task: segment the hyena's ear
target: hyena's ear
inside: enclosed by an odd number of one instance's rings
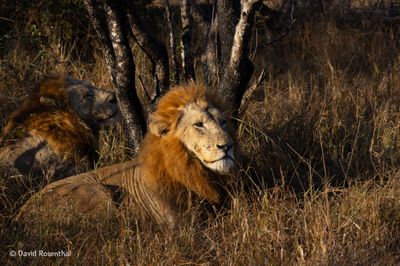
[[[49,96],[41,96],[39,99],[40,103],[45,106],[50,107],[54,107],[58,108],[62,107],[66,105],[66,103],[65,99],[59,99]]]
[[[163,118],[155,114],[150,114],[149,117],[149,129],[152,134],[157,136],[160,137],[164,136],[165,135],[169,132],[170,126]]]

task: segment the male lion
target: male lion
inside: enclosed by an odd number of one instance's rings
[[[34,87],[30,95],[23,103],[20,108],[11,114],[9,119],[1,134],[0,139],[4,147],[0,149],[0,164],[4,168],[13,168],[24,176],[32,176],[34,183],[40,183],[45,178],[60,178],[83,172],[93,166],[99,126],[103,124],[115,121],[119,113],[115,96],[113,92],[97,88],[87,81],[77,80],[65,75],[55,75],[45,79]],[[15,185],[19,186],[27,180],[13,180],[9,178],[3,187],[13,192]]]
[[[61,221],[66,220],[65,216],[73,209],[91,213],[98,216],[109,212],[110,208],[115,210],[115,192],[110,187],[125,191],[124,200],[139,220],[150,219],[162,224],[175,224],[194,197],[212,204],[223,203],[223,189],[234,172],[238,149],[235,145],[234,132],[230,124],[228,110],[214,95],[207,93],[204,86],[190,83],[184,86],[172,88],[167,94],[160,99],[155,110],[150,117],[149,130],[141,146],[138,156],[134,160],[100,169],[87,173],[67,178],[50,184],[23,206],[17,216],[17,220],[26,219],[31,220],[32,215],[43,219],[44,215],[54,223],[56,215],[50,211],[49,205],[54,211],[63,210]]]

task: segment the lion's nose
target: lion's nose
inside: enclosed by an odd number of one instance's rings
[[[230,143],[219,145],[221,144],[217,144],[217,147],[220,149],[224,150],[226,152],[230,150],[233,146],[233,143],[232,142],[228,142]]]

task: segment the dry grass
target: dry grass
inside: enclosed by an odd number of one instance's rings
[[[255,58],[258,70],[265,66],[269,74],[240,119],[238,134],[244,151],[251,160],[257,173],[243,173],[229,212],[199,223],[196,209],[191,210],[181,222],[178,228],[173,230],[147,224],[136,224],[124,212],[110,220],[102,221],[68,220],[62,225],[43,225],[32,222],[29,227],[11,225],[7,217],[2,217],[0,228],[0,261],[2,265],[29,264],[37,265],[64,264],[116,264],[151,265],[157,264],[254,265],[398,265],[400,261],[400,193],[399,165],[400,127],[400,78],[400,59],[397,27],[376,19],[363,20],[357,17],[350,21],[333,15],[325,18],[305,19],[298,23],[290,36],[281,42],[257,51]],[[4,125],[6,117],[26,93],[24,88],[58,67],[53,55],[45,50],[40,58],[35,52],[17,46],[10,50],[2,61],[0,76],[3,81],[0,85],[1,109],[0,125]],[[121,129],[117,127],[102,131],[99,167],[126,160]],[[91,79],[101,86],[110,86],[105,66],[100,57],[91,64],[73,61],[63,67],[78,77]],[[70,257],[9,257],[9,250],[71,251]]]

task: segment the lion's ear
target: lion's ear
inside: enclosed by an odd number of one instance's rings
[[[160,137],[168,133],[169,129],[169,125],[167,122],[153,114],[150,114],[149,119],[149,129],[151,133],[159,137]]]
[[[60,100],[57,99],[52,97],[46,96],[41,96],[39,100],[42,105],[50,107],[62,107],[64,105],[64,101]]]

